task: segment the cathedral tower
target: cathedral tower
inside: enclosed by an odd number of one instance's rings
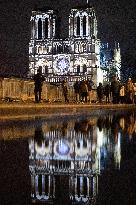
[[[100,40],[97,35],[98,32],[97,27],[97,20],[94,8],[89,5],[87,0],[87,4],[84,6],[71,9],[69,16],[69,25],[68,38],[64,39],[59,38],[58,25],[60,23],[58,19],[58,12],[51,9],[36,9],[32,11],[32,15],[30,20],[31,24],[31,37],[29,45],[29,71],[28,76],[31,77],[37,73],[37,69],[40,67],[45,78],[47,82],[51,82],[56,83],[61,82],[65,77],[70,82],[80,81],[85,80],[91,80],[94,84],[94,89],[101,81],[103,84],[103,72],[100,65],[100,48],[101,44]],[[117,47],[115,51],[114,62],[116,62],[116,67],[119,62],[119,47]]]

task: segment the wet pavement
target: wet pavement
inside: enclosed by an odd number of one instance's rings
[[[28,205],[37,204],[70,205],[74,204],[95,205],[116,205],[125,204],[134,205],[136,200],[136,162],[136,110],[132,109],[117,110],[113,109],[111,113],[104,110],[101,114],[96,112],[92,115],[74,115],[51,117],[48,118],[45,116],[26,119],[12,119],[0,122],[1,137],[0,138],[0,190],[0,204],[5,205]]]
[[[127,109],[136,109],[136,105],[134,104],[100,104],[96,103],[88,104],[76,104],[68,103],[70,104],[56,103],[17,103],[11,102],[13,103],[1,103],[0,106],[0,120],[12,119],[27,118],[34,118],[40,116],[40,117],[44,116],[49,117],[61,115],[62,116],[75,115],[87,114],[85,115],[92,114],[96,114],[94,113],[100,114],[106,111],[109,112],[114,110],[115,111]]]

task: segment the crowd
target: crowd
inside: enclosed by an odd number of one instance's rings
[[[105,85],[101,85],[103,84],[100,82],[96,89],[97,95],[97,102],[102,103],[105,101],[105,103],[111,103],[115,104],[122,103],[120,104],[125,103],[129,104],[134,103],[136,104],[136,83],[133,83],[130,77],[127,82],[124,84],[119,81],[116,77],[112,77],[114,78],[110,82]],[[93,99],[91,99],[92,93],[93,82],[90,80],[84,80],[80,81],[76,81],[73,86],[75,94],[75,101],[78,103],[91,103]],[[44,78],[41,73],[39,69],[37,75],[34,76],[35,88],[34,92],[35,94],[35,102],[40,102],[41,100],[42,85],[44,80]],[[62,82],[62,88],[64,99],[65,99],[65,103],[69,103],[69,86],[67,80],[64,79]]]
[[[75,100],[78,104],[80,102],[84,103],[85,101],[85,103],[90,102],[91,104],[91,95],[92,87],[92,83],[91,81],[87,81],[83,80],[84,81],[76,81],[74,85],[75,99]],[[69,102],[68,97],[68,84],[67,80],[63,80],[62,85],[63,93],[65,100],[65,102]]]
[[[133,83],[130,77],[127,82],[125,84],[120,82],[116,77],[113,77],[113,78],[110,83],[105,84],[107,85],[102,85],[102,83],[99,83],[96,90],[97,94],[97,102],[101,103],[104,102],[107,104],[107,103],[111,103],[115,104],[122,103],[130,104],[135,103],[136,105],[136,83]],[[76,102],[87,103],[91,103],[93,99],[91,99],[91,95],[92,89],[93,84],[92,81],[88,80],[87,81],[83,80],[84,81],[76,81],[74,85],[75,96]],[[68,97],[68,83],[65,79],[62,83],[63,90],[65,101],[65,102],[69,102]]]
[[[123,103],[130,104],[135,103],[136,105],[136,83],[133,83],[130,77],[127,82],[125,84],[120,82],[116,77],[113,77],[111,83],[107,83],[104,87],[101,82],[100,84],[99,82],[99,86],[97,87],[97,91],[98,101],[101,103],[105,95],[105,99],[106,103],[108,103],[112,102],[114,104]]]

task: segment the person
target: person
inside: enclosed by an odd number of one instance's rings
[[[91,101],[92,89],[93,82],[91,80],[87,80],[88,92],[89,102],[91,105]]]
[[[134,96],[133,103],[136,104],[136,83],[134,83],[133,86],[133,94]]]
[[[110,103],[110,85],[108,84],[107,83],[104,89],[104,93],[106,98],[106,104],[109,103]]]
[[[80,85],[81,101],[83,103],[85,99],[86,104],[87,103],[88,89],[87,82],[84,80],[83,80]]]
[[[62,83],[62,88],[65,101],[65,102],[69,103],[68,94],[68,87],[67,80],[63,80]]]
[[[125,103],[125,86],[123,85],[121,85],[120,90],[120,102],[121,104]]]
[[[80,81],[79,83],[77,79],[76,82],[74,84],[74,88],[76,100],[77,104],[79,101],[79,95],[80,85]]]
[[[41,97],[42,89],[43,81],[45,80],[43,76],[42,75],[40,67],[37,71],[37,73],[34,77],[34,86],[35,86],[34,90],[35,98],[35,102],[38,103],[41,101]]]
[[[131,78],[129,78],[126,85],[126,93],[127,103],[130,104],[133,102],[133,84]]]
[[[99,83],[98,87],[97,88],[97,92],[98,100],[101,104],[102,102],[104,90],[102,84],[103,83]]]
[[[117,76],[114,76],[112,81],[111,84],[111,88],[112,98],[112,102],[115,104],[119,103],[119,96],[120,86],[119,82],[116,77]]]

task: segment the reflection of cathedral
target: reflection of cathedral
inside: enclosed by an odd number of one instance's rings
[[[64,40],[59,38],[59,31],[58,26],[59,22],[58,17],[56,12],[52,10],[38,9],[32,12],[31,21],[31,39],[29,45],[29,69],[29,77],[37,73],[37,69],[40,67],[48,82],[58,82],[62,80],[66,76],[71,83],[76,80],[89,79],[93,80],[95,85],[103,81],[103,76],[104,74],[101,68],[104,62],[102,61],[100,64],[100,57],[103,47],[100,41],[97,36],[97,21],[94,9],[88,5],[82,8],[71,9],[69,16],[69,34],[68,38]],[[108,62],[106,61],[107,57],[105,53],[103,58],[106,63],[106,66],[114,63],[116,65],[120,59],[120,56],[115,60],[116,53],[120,54],[118,51],[119,48],[114,50],[115,51],[113,57]]]
[[[99,172],[109,166],[108,163],[111,164],[111,159],[115,158],[114,161],[116,168],[120,167],[120,159],[121,154],[120,147],[120,137],[117,133],[117,139],[114,144],[111,140],[112,140],[112,134],[110,130],[102,129],[108,123],[110,123],[110,117],[103,119],[96,121],[96,119],[90,119],[86,120],[78,121],[55,123],[51,125],[43,124],[36,128],[35,133],[35,137],[29,141],[29,145],[30,155],[29,154],[30,163],[29,170],[30,168],[32,187],[32,199],[35,201],[40,200],[49,202],[57,200],[61,197],[60,194],[62,192],[67,194],[67,200],[78,203],[83,202],[85,204],[89,202],[90,203],[95,200],[98,193],[98,176]]]
[[[47,131],[46,133],[39,128],[35,131],[35,138],[30,140],[29,146],[30,152],[30,168],[32,184],[32,196],[33,200],[39,200],[48,201],[57,200],[59,192],[59,187],[63,187],[68,195],[68,201],[77,202],[75,203],[83,202],[85,203],[94,201],[97,194],[98,184],[99,160],[96,156],[96,150],[95,144],[93,141],[93,134],[92,129],[86,130],[86,126],[81,134],[81,130],[77,131],[73,130],[73,128],[68,128],[67,130],[65,122],[62,127],[57,127],[57,129]],[[64,186],[65,180],[68,183]],[[87,134],[89,135],[87,138]]]

